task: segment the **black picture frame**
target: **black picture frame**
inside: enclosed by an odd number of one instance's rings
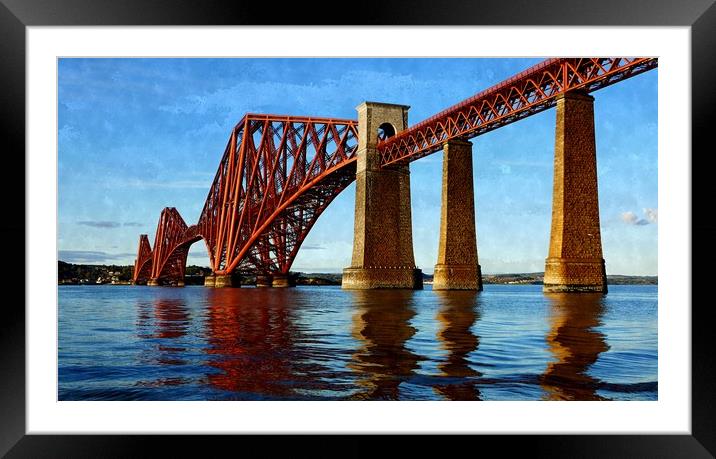
[[[709,302],[702,295],[711,275],[707,262],[715,259],[716,225],[711,214],[713,190],[695,176],[710,172],[704,161],[713,147],[710,133],[716,101],[716,52],[716,6],[712,0],[682,2],[631,0],[525,2],[517,0],[414,2],[407,4],[394,1],[368,2],[346,9],[333,3],[319,1],[266,11],[266,2],[237,1],[229,3],[158,0],[153,2],[96,0],[0,0],[0,55],[2,60],[0,100],[4,146],[4,218],[0,229],[10,252],[1,269],[9,290],[16,289],[24,306],[25,298],[18,281],[25,275],[25,290],[31,286],[32,275],[25,263],[25,247],[33,242],[25,237],[25,201],[18,198],[19,190],[24,190],[25,152],[25,36],[27,26],[138,25],[265,25],[298,24],[369,25],[568,25],[691,26],[692,100],[692,153],[684,152],[684,158],[692,163],[692,245],[700,248],[692,257],[692,280],[692,303],[667,307],[692,307],[692,435],[520,435],[506,440],[503,436],[481,436],[460,446],[513,453],[559,457],[713,457],[716,450],[716,425],[714,421],[714,364]],[[5,301],[0,328],[0,453],[9,457],[121,457],[149,455],[151,447],[164,456],[186,456],[194,440],[209,446],[201,449],[206,453],[226,448],[246,448],[247,437],[238,440],[230,436],[68,435],[26,435],[25,358],[25,309],[18,299]],[[362,436],[321,438],[319,450],[313,437],[293,436],[284,444],[293,451],[335,457],[372,454],[373,450]],[[422,436],[401,441],[401,457],[423,449],[427,438]],[[277,443],[261,437],[250,442],[263,445],[261,455],[273,456]],[[446,455],[457,443],[437,439]],[[334,449],[329,444],[337,439],[344,443]]]

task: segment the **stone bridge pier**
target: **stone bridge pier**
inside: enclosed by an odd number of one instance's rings
[[[260,288],[271,287],[278,288],[295,287],[295,280],[291,275],[279,273],[267,274],[256,274],[256,287]],[[237,288],[241,287],[240,277],[237,272],[229,275],[216,275],[214,274],[206,276],[204,284],[207,287],[220,288],[224,288],[228,287]]]
[[[549,254],[546,260],[543,291],[548,292],[607,292],[606,274],[601,242],[598,197],[593,97],[576,91],[566,93],[557,100],[557,113],[554,164],[553,202]]]
[[[241,287],[240,281],[238,276],[233,274],[223,275],[212,274],[205,277],[204,282],[205,287],[224,288],[230,287],[235,288]]]
[[[343,270],[342,289],[404,288],[409,289],[419,289],[423,288],[422,271],[415,266],[412,238],[412,230],[409,165],[380,167],[380,155],[376,148],[379,129],[389,137],[407,128],[408,106],[371,102],[365,102],[358,106],[358,137],[354,234],[354,240],[351,266]]]
[[[461,139],[453,139],[445,143],[443,150],[443,159],[441,205],[441,215],[438,250],[438,260],[434,269],[433,290],[482,290],[481,268],[478,262],[475,221],[472,156],[472,143]]]

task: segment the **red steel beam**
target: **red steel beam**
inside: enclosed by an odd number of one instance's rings
[[[377,147],[381,155],[381,166],[405,164],[441,150],[445,142],[454,138],[471,138],[555,106],[557,97],[566,92],[576,90],[592,92],[657,67],[657,58],[594,57],[590,58],[555,58],[546,60],[530,68],[379,143]]]

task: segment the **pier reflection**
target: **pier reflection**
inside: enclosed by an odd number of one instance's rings
[[[442,348],[448,352],[445,361],[438,366],[442,376],[450,382],[435,385],[434,391],[449,400],[480,400],[480,392],[472,378],[476,378],[482,375],[470,366],[468,355],[479,347],[479,339],[471,330],[472,326],[479,320],[478,303],[479,294],[472,291],[436,291],[435,293],[439,299],[441,306],[436,318],[441,327],[437,334],[437,338]]]
[[[599,381],[587,374],[588,369],[598,358],[601,353],[608,350],[604,334],[594,329],[602,324],[601,320],[604,312],[604,296],[600,294],[561,294],[555,293],[546,295],[551,304],[550,313],[550,331],[546,338],[549,349],[555,360],[549,364],[540,381],[542,387],[546,392],[545,398],[549,400],[598,400],[602,399],[596,392]]]
[[[348,365],[358,376],[357,384],[361,389],[353,398],[376,400],[399,400],[401,393],[400,384],[411,376],[418,366],[419,356],[406,349],[406,342],[416,333],[416,329],[410,325],[410,321],[416,314],[413,303],[413,292],[409,290],[357,290],[351,292],[356,311],[353,316],[352,335],[361,343]]]

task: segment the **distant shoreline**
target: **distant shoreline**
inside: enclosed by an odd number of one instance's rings
[[[58,285],[131,285],[133,266],[119,265],[87,265],[66,263],[59,260],[58,267]],[[482,274],[483,284],[514,285],[542,285],[544,272],[535,273],[491,274]],[[297,285],[341,285],[342,273],[314,273],[292,272]],[[607,275],[607,285],[658,285],[658,276]],[[211,273],[210,267],[187,266],[185,281],[185,285],[203,285],[204,276]],[[255,285],[255,278],[251,276],[243,276],[242,285]],[[432,284],[433,275],[429,274],[423,274],[423,282],[428,285]]]

